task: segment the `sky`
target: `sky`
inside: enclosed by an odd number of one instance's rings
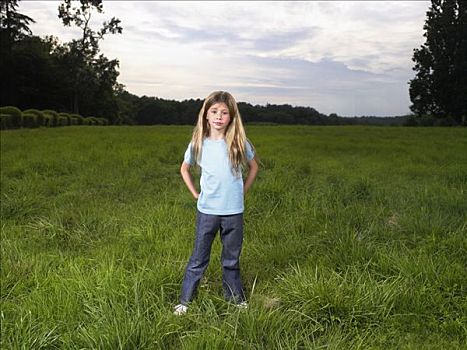
[[[186,2],[164,1],[104,1],[104,14],[92,14],[92,28],[99,29],[103,21],[115,17],[121,19],[123,34],[107,35],[99,45],[107,58],[119,60],[119,82],[125,85],[126,90],[139,96],[143,95],[178,100],[204,98],[211,92],[217,90],[229,91],[237,100],[254,104],[289,104],[293,106],[310,106],[324,114],[336,113],[342,116],[391,116],[408,114],[410,103],[407,84],[414,76],[412,57],[413,50],[424,43],[423,28],[430,1],[274,1]],[[35,36],[55,35],[62,43],[80,37],[80,29],[63,26],[58,16],[59,1],[20,1],[18,11],[35,19],[36,23],[29,25]]]

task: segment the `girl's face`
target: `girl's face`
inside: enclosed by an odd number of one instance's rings
[[[231,118],[227,105],[222,102],[213,104],[208,110],[207,113],[207,117],[210,128],[218,131],[224,134],[230,122]]]

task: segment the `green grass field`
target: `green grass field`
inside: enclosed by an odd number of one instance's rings
[[[209,267],[188,315],[181,317],[172,315],[172,307],[177,303],[183,271],[193,246],[196,206],[178,171],[193,128],[188,126],[122,127],[76,127],[1,131],[1,349],[325,349],[466,349],[467,337],[467,128],[444,128],[268,126],[245,127],[261,161],[260,173],[246,197],[245,236],[242,257],[242,274],[251,308],[241,311],[223,301],[222,294],[219,239],[215,241]]]

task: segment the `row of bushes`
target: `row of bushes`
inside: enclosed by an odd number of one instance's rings
[[[438,126],[445,126],[449,127],[454,126],[467,126],[467,118],[463,117],[459,124],[454,118],[449,116],[443,117],[437,117],[432,115],[414,116],[411,115],[406,118],[402,126],[423,126],[427,127]]]
[[[84,117],[78,114],[58,113],[52,110],[44,110],[30,109],[22,111],[15,107],[11,106],[6,106],[4,107],[0,107],[0,129],[30,128],[37,128],[42,126],[47,127],[53,127],[75,125],[108,125],[109,123],[108,119],[104,118],[88,117]]]

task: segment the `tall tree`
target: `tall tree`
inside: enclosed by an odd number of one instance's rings
[[[33,108],[44,109],[54,109],[62,111],[67,109],[66,97],[69,92],[66,87],[70,85],[67,81],[66,67],[59,61],[57,54],[62,48],[57,39],[52,37],[41,38],[37,36],[29,36],[15,42],[7,72],[12,77],[8,91],[8,95],[2,95],[2,102],[5,97],[5,104],[13,105],[21,109]]]
[[[79,114],[81,101],[95,93],[102,93],[106,99],[111,98],[120,87],[117,82],[118,73],[117,69],[118,65],[118,60],[109,60],[102,54],[98,56],[100,51],[99,46],[99,41],[103,39],[106,34],[122,33],[121,21],[114,17],[109,21],[104,22],[99,30],[95,30],[90,27],[90,22],[93,12],[103,13],[103,4],[102,0],[80,0],[80,6],[76,7],[72,7],[72,0],[64,0],[59,7],[59,17],[65,26],[70,26],[73,24],[82,30],[82,38],[73,40],[68,45],[69,49],[66,59],[69,63],[70,73],[74,78],[72,102],[72,111]],[[105,92],[100,88],[106,88]]]
[[[458,123],[465,124],[467,115],[467,2],[463,0],[432,0],[424,27],[426,41],[419,49],[415,49],[412,59],[415,63],[413,70],[417,72],[415,78],[410,81],[409,95],[412,102],[411,110],[419,116],[428,114],[440,117],[452,117]]]
[[[9,104],[14,97],[12,91],[14,76],[11,67],[15,62],[12,56],[12,52],[14,44],[25,37],[32,35],[29,25],[31,23],[36,23],[33,19],[17,11],[18,4],[18,0],[2,0],[0,3],[0,45],[2,53],[0,55],[0,76],[2,77],[0,80],[0,105]]]
[[[2,50],[7,50],[7,52],[11,52],[11,48],[14,42],[21,39],[25,36],[31,36],[32,32],[29,27],[30,22],[35,23],[33,19],[25,15],[18,12],[16,8],[18,7],[18,0],[2,0],[0,3],[0,26]]]

